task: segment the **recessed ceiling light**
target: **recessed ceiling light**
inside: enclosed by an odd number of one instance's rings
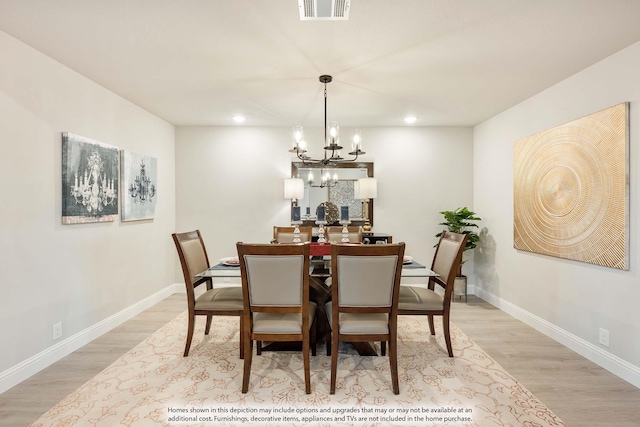
[[[416,122],[417,121],[417,117],[415,116],[406,116],[404,119],[405,123],[410,124],[412,124]]]
[[[246,120],[244,116],[240,115],[235,115],[234,114],[233,119],[236,123],[242,123]]]

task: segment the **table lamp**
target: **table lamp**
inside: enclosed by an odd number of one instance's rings
[[[292,206],[297,206],[297,199],[300,199],[304,197],[304,180],[297,178],[290,178],[284,180],[284,199],[292,199]]]

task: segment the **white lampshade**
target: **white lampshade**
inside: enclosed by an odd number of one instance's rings
[[[284,199],[300,199],[304,197],[304,182],[302,179],[294,178],[285,179],[284,184]]]
[[[359,194],[360,199],[372,199],[377,197],[377,180],[374,178],[361,178],[358,180]]]

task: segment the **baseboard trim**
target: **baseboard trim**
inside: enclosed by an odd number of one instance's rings
[[[142,300],[58,343],[6,370],[0,373],[0,394],[6,391],[25,380],[102,335],[173,294],[179,292],[184,289],[184,284],[174,283]]]
[[[480,288],[473,287],[473,294],[489,303],[565,346],[636,387],[640,388],[640,367],[634,365],[571,333],[507,301]]]

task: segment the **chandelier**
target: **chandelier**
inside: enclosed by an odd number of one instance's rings
[[[140,175],[136,176],[136,177],[133,183],[131,183],[128,190],[130,195],[134,200],[135,202],[144,203],[151,202],[156,193],[156,187],[151,183],[151,179],[147,177],[145,168],[145,164],[141,161],[140,168]]]
[[[329,170],[325,171],[321,168],[320,173],[321,178],[319,184],[315,184],[313,172],[309,171],[307,178],[307,182],[310,187],[319,188],[328,188],[332,187],[336,185],[339,179],[337,174],[335,170],[332,176]]]
[[[92,152],[88,159],[87,166],[80,178],[76,172],[74,186],[70,191],[76,203],[84,205],[89,213],[97,214],[104,209],[102,208],[115,203],[117,196],[117,188],[114,188],[114,179],[108,179],[106,173],[103,169],[103,162],[99,152]]]
[[[351,162],[356,160],[359,155],[366,154],[362,149],[361,140],[361,133],[359,129],[353,130],[352,151],[347,154],[355,157],[348,159],[344,159],[341,155],[342,146],[340,146],[339,131],[339,126],[337,122],[333,122],[327,126],[327,84],[332,81],[331,75],[321,75],[318,80],[324,84],[324,136],[325,142],[323,158],[315,159],[311,158],[307,153],[307,145],[305,140],[302,126],[295,126],[293,129],[293,147],[289,152],[294,153],[305,164],[321,164],[326,166],[335,165],[342,162]]]

